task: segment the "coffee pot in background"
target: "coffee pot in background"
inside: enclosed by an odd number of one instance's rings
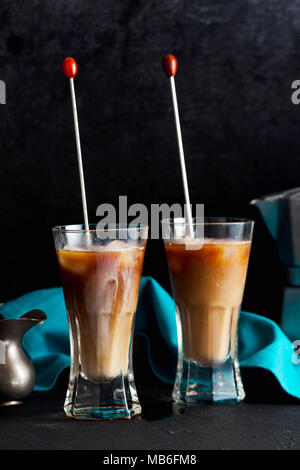
[[[282,307],[281,326],[286,335],[292,340],[300,339],[300,187],[298,187],[252,200],[250,204],[257,207],[271,235],[276,241],[279,260],[284,267],[285,275],[285,283],[283,287],[283,300]]]

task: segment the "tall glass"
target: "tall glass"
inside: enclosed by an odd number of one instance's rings
[[[135,387],[132,364],[132,345],[133,331],[148,228],[144,227],[111,226],[107,227],[91,225],[89,231],[80,225],[53,227],[53,233],[65,300],[69,325],[71,352],[71,364],[69,382],[64,408],[68,417],[87,419],[102,419],[129,418],[142,412]]]
[[[245,284],[254,223],[250,220],[226,218],[207,218],[203,220],[194,219],[191,225],[183,219],[166,219],[162,221],[163,235],[176,309],[178,340],[178,361],[176,377],[172,396],[174,401],[188,404],[214,402],[234,403],[243,399],[245,395],[240,374],[237,352],[237,328],[240,309]]]

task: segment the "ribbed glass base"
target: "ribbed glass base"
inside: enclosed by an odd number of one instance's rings
[[[129,419],[140,414],[141,414],[141,407],[139,403],[133,378],[129,379],[121,375],[114,379],[95,382],[89,380],[80,373],[73,383],[70,382],[65,402],[64,409],[67,416],[75,419],[98,420]]]
[[[125,407],[108,406],[79,408],[73,404],[70,404],[64,407],[66,415],[71,418],[87,420],[101,420],[124,419],[129,419],[133,417],[141,414],[141,408],[139,404],[132,404],[131,410]]]
[[[202,366],[191,360],[186,360],[184,357],[178,369],[172,396],[173,400],[178,403],[194,404],[217,403],[223,404],[224,403],[231,404],[236,403],[244,399],[245,395],[239,369],[238,363],[229,358],[221,364],[209,366]]]

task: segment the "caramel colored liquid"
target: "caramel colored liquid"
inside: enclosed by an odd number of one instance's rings
[[[186,249],[186,245],[180,244],[165,243],[165,247],[172,280],[175,299],[181,318],[184,354],[186,359],[190,359],[202,365],[211,365],[221,363],[227,359],[229,351],[234,357],[235,349],[238,317],[245,284],[251,242],[228,240],[205,239],[203,246],[195,249]]]
[[[137,304],[144,254],[144,249],[132,247],[119,251],[109,251],[109,248],[90,251],[57,250],[57,254],[61,275],[66,305],[72,330],[74,354],[78,358],[83,374],[90,380],[97,382],[101,380],[117,377],[120,373],[127,374],[132,323]]]

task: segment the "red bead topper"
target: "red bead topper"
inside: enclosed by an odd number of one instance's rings
[[[66,78],[75,78],[77,74],[77,64],[75,60],[71,57],[66,57],[68,58],[65,58],[62,64],[63,72]]]
[[[177,60],[175,56],[170,54],[165,56],[164,56],[162,60],[162,66],[163,70],[168,77],[175,76],[177,71]]]

